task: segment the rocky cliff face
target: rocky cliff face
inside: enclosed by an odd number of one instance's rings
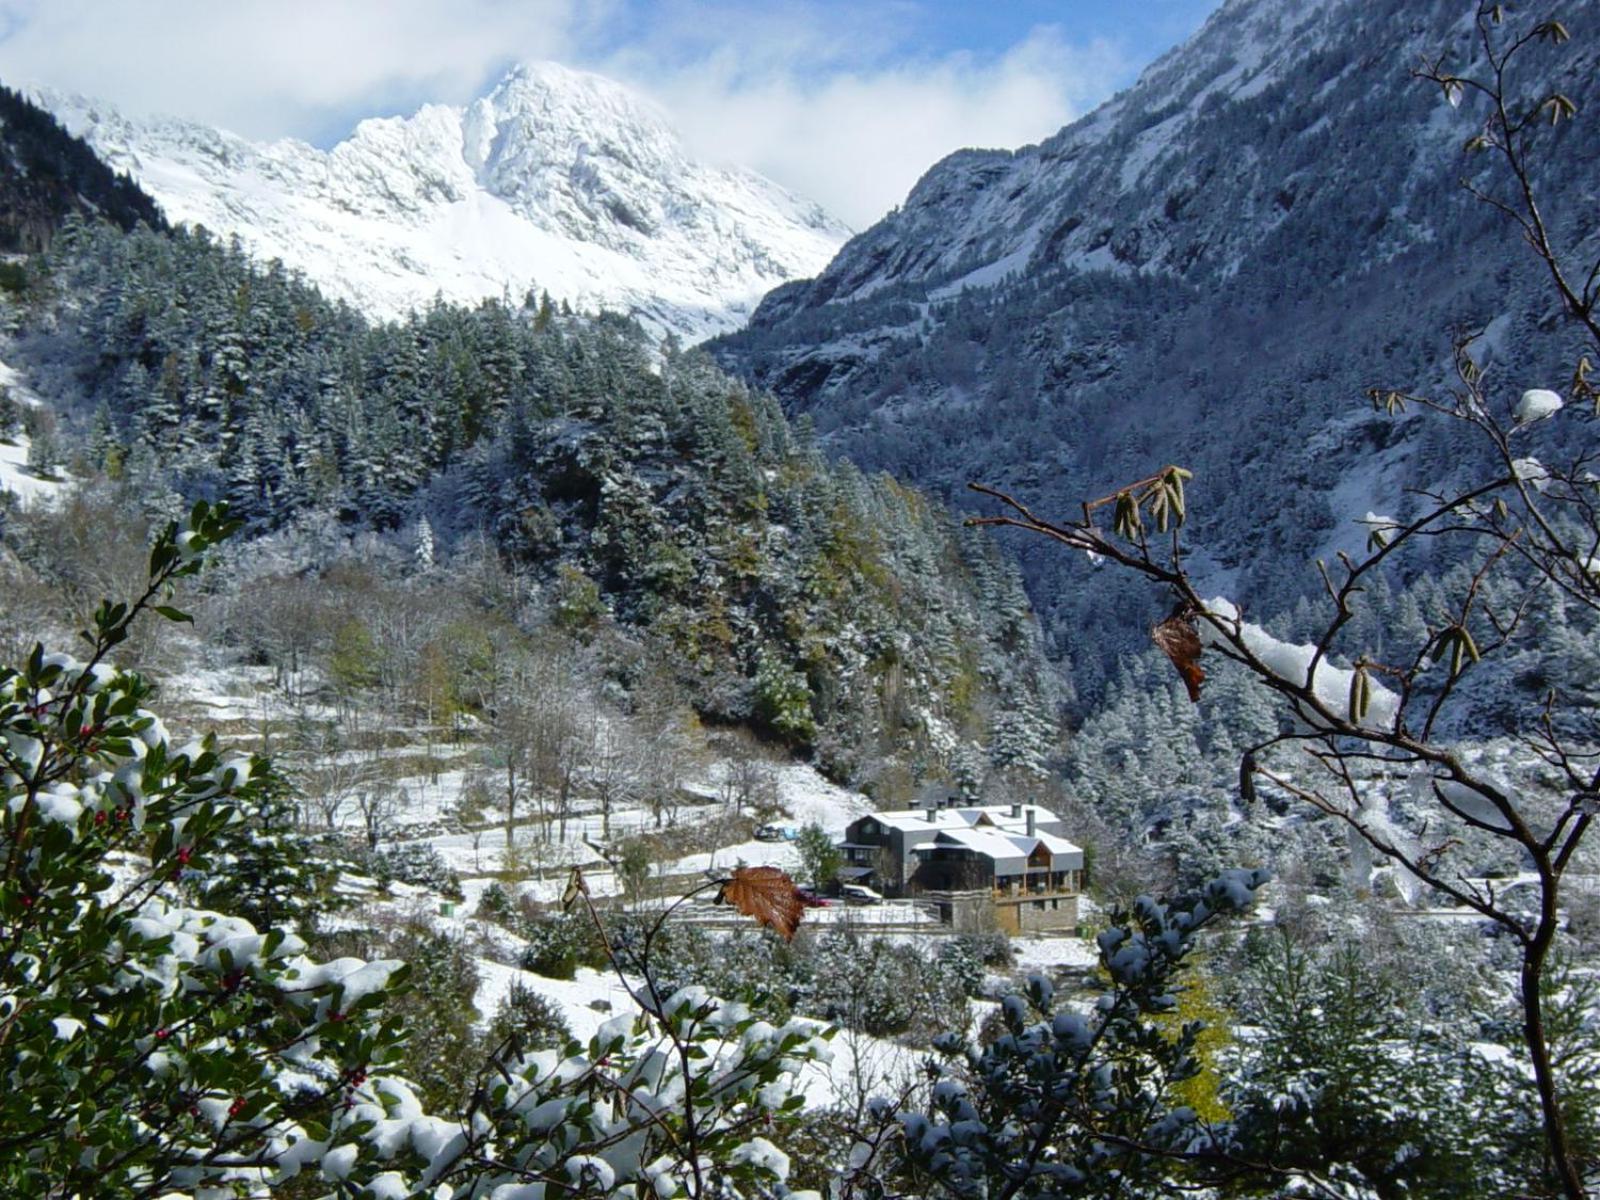
[[[0,254],[27,254],[46,249],[69,214],[106,219],[128,230],[141,222],[153,228],[166,227],[158,206],[131,180],[108,169],[82,141],[71,136],[50,114],[11,89],[0,86]],[[19,282],[18,268],[13,267],[11,282]]]
[[[291,139],[262,145],[189,121],[128,119],[106,103],[42,91],[37,97],[114,168],[127,171],[158,199],[173,220],[198,223],[223,236],[236,235],[255,253],[303,272],[327,292],[374,316],[396,316],[437,296],[468,303],[507,292],[519,302],[531,287],[582,309],[603,307],[637,313],[651,327],[695,340],[737,324],[767,289],[823,267],[848,232],[823,211],[752,172],[710,167],[690,159],[661,112],[620,85],[598,76],[544,63],[517,67],[486,95],[461,108],[430,104],[409,117],[365,120],[328,152]]]
[[[1452,431],[1431,420],[1374,415],[1363,393],[1377,383],[1423,388],[1447,385],[1453,337],[1483,329],[1477,350],[1505,398],[1570,374],[1575,343],[1560,336],[1541,273],[1505,221],[1458,186],[1463,173],[1491,183],[1487,160],[1461,151],[1484,117],[1470,99],[1456,110],[1411,74],[1424,54],[1468,61],[1476,5],[1460,0],[1229,0],[1194,38],[1153,65],[1134,87],[1044,143],[1011,152],[963,151],[932,167],[894,214],[852,240],[821,275],[769,295],[746,330],[713,344],[723,362],[778,391],[791,412],[808,412],[835,450],[958,495],[968,478],[986,479],[1061,513],[1173,461],[1196,469],[1192,527],[1196,570],[1264,614],[1286,608],[1314,585],[1313,557],[1362,546],[1365,513],[1405,511],[1404,483],[1442,483],[1471,465]],[[1572,13],[1572,44],[1530,52],[1521,86],[1566,91],[1580,106],[1580,121],[1541,137],[1551,215],[1576,258],[1595,250],[1600,120],[1581,116],[1595,105],[1600,18]],[[1049,613],[1058,648],[1107,670],[1130,639],[1119,583],[1068,565],[1049,547],[1022,545],[1036,602]]]

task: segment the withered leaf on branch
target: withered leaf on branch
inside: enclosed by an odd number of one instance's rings
[[[574,866],[572,870],[561,900],[563,912],[570,910],[580,894],[585,896],[589,895],[588,885],[579,867]]]
[[[1206,676],[1198,661],[1203,649],[1191,614],[1181,608],[1151,629],[1153,643],[1167,655],[1183,679],[1192,702],[1199,702],[1201,686]]]
[[[1254,776],[1256,769],[1256,762],[1254,754],[1247,751],[1241,760],[1239,770],[1239,787],[1241,798],[1247,803],[1253,803],[1257,797]]]
[[[792,940],[806,906],[795,884],[785,872],[773,866],[737,867],[731,879],[724,883],[717,897],[717,902],[731,904],[745,915],[773,928],[787,940]]]

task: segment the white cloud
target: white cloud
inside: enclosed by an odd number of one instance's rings
[[[696,155],[755,168],[862,228],[901,200],[920,174],[946,153],[964,146],[1015,146],[1046,137],[1128,77],[1130,63],[1108,43],[1072,43],[1057,26],[1037,26],[1008,51],[990,56],[913,54],[906,39],[921,11],[915,0],[879,0],[871,5],[799,0],[777,5],[704,0],[342,0],[0,0],[0,78],[13,85],[39,82],[105,99],[134,114],[175,113],[263,139],[290,134],[326,142],[364,114],[405,111],[426,100],[460,103],[484,87],[492,73],[514,59],[553,58],[620,77],[664,104]]]
[[[655,96],[670,112],[693,149],[706,157],[747,165],[818,201],[859,229],[899,202],[926,169],[949,152],[965,147],[1012,148],[1045,138],[1111,92],[1115,82],[1128,74],[1128,62],[1109,44],[1073,45],[1054,27],[1042,25],[1002,56],[983,61],[967,55],[817,71],[804,42],[785,60],[769,44],[744,52],[730,47],[669,71],[647,69],[633,53],[619,56],[608,65],[616,74]],[[749,69],[751,56],[762,59],[759,69]]]
[[[205,121],[257,139],[293,132],[306,136],[360,108],[415,104],[420,99],[460,100],[470,95],[488,73],[511,57],[567,57],[584,23],[601,15],[606,5],[587,0],[364,0],[0,0],[0,75],[10,84],[42,83],[106,99],[133,113],[170,113]]]

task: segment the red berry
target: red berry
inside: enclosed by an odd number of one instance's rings
[[[35,902],[33,896],[24,895],[21,898],[21,903],[26,908],[32,908]]]
[[[98,826],[104,824],[106,820],[106,813],[103,811],[97,811],[94,816],[94,824]]]
[[[170,1036],[170,1032],[167,1028],[164,1027],[156,1029],[155,1036],[158,1040],[165,1040]]]
[[[79,734],[80,738],[89,738],[95,731],[93,726],[89,724],[85,724],[80,727]]]
[[[236,1098],[231,1103],[228,1110],[229,1117],[236,1117],[242,1112],[245,1106],[245,1101],[241,1098]]]
[[[177,861],[181,864],[188,864],[192,855],[192,850],[187,847],[180,847],[176,852]]]
[[[335,1010],[329,1013],[328,1020],[332,1023],[339,1023],[346,1020],[346,1014],[337,1010]]]

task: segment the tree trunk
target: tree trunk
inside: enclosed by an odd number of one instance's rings
[[[1555,885],[1551,879],[1544,890],[1544,912],[1533,939],[1525,946],[1520,977],[1524,1037],[1532,1062],[1539,1095],[1551,1167],[1567,1200],[1584,1200],[1587,1194],[1572,1155],[1544,1026],[1541,984],[1550,947],[1556,930]]]
[[[516,799],[516,774],[514,760],[508,758],[507,769],[507,783],[506,822],[505,826],[506,850],[509,857],[513,844],[514,834]]]

